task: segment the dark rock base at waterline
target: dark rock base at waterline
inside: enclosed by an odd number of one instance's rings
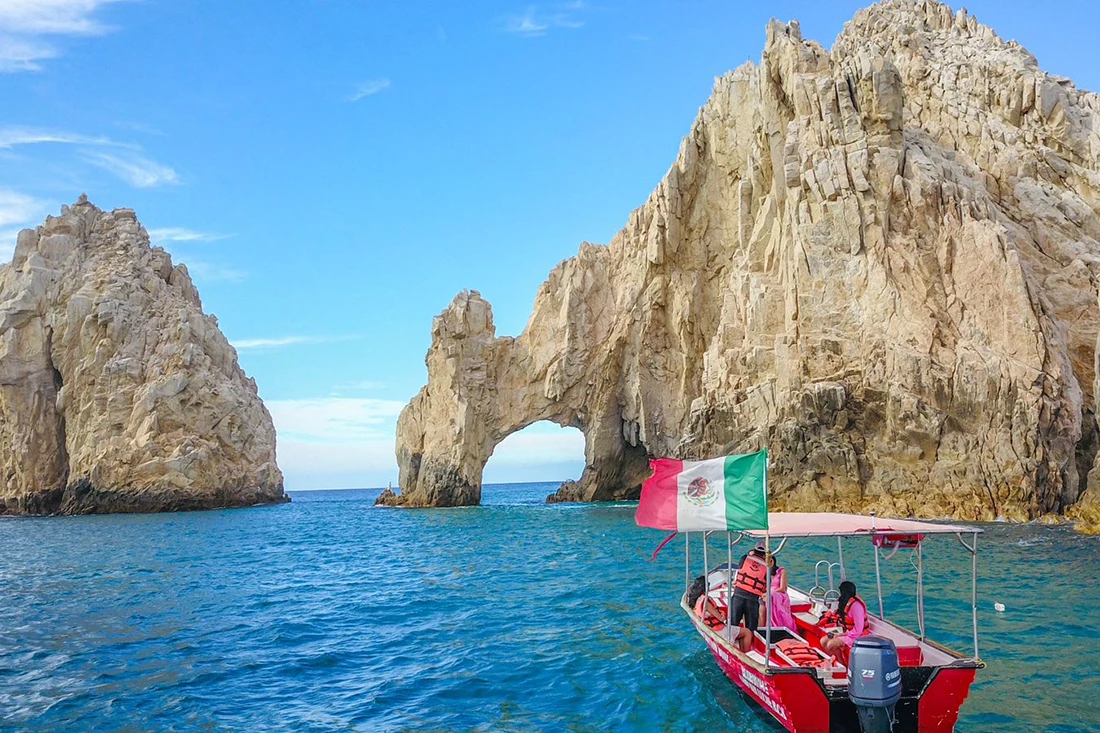
[[[67,516],[97,514],[150,513],[192,511],[233,508],[286,503],[290,501],[282,486],[202,490],[183,490],[173,487],[141,489],[106,489],[94,486],[87,480],[63,487],[29,492],[21,496],[0,498],[0,515],[49,516]]]

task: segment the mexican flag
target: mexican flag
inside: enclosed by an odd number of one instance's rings
[[[768,530],[767,485],[767,452],[763,450],[754,454],[728,456],[704,461],[683,461],[668,459],[651,460],[652,476],[644,482],[636,515],[636,523],[641,526],[680,532],[719,530],[723,531]]]

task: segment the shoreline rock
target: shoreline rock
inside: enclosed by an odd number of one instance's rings
[[[148,235],[131,209],[103,212],[83,197],[36,229],[20,231],[11,265],[0,266],[0,514],[40,515],[167,511],[248,506],[289,501],[276,463],[274,426],[252,380],[239,368],[236,352],[219,330],[216,318],[203,314],[201,300],[184,265],[174,265],[167,251],[150,246]]]

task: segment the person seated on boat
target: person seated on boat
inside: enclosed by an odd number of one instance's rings
[[[839,586],[840,595],[837,607],[837,620],[841,629],[840,633],[830,632],[827,637],[821,640],[821,649],[839,660],[846,659],[848,651],[856,639],[868,633],[867,616],[867,608],[865,602],[858,597],[855,583],[845,580]]]
[[[736,626],[744,620],[744,629],[738,632],[737,645],[744,652],[750,651],[753,643],[753,636],[759,625],[760,615],[760,598],[765,594],[768,572],[764,547],[759,546],[742,556],[734,579],[733,590],[728,623]]]
[[[785,568],[778,566],[774,554],[768,553],[767,562],[771,569],[772,581],[770,623],[773,630],[779,629],[791,632],[796,632],[796,624],[791,609],[791,602],[787,590],[788,586],[787,573]],[[767,604],[767,596],[761,599],[761,607],[759,625],[766,626],[768,617]]]

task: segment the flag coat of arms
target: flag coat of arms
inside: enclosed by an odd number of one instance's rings
[[[763,450],[753,454],[735,455],[701,461],[682,461],[670,459],[651,460],[652,476],[644,482],[636,515],[637,525],[680,532],[697,531],[734,531],[754,529],[768,530],[767,487],[767,453]]]

